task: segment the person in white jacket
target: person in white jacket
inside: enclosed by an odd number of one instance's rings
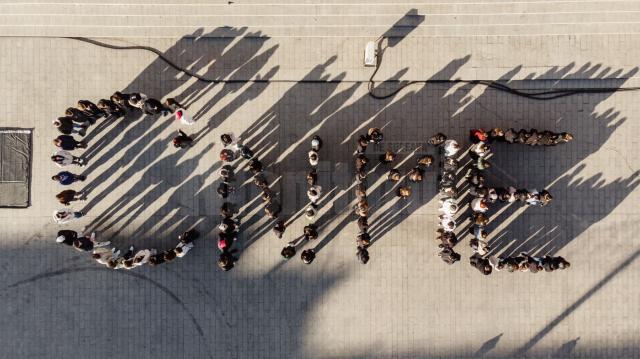
[[[444,142],[444,154],[446,157],[450,157],[455,155],[460,149],[460,145],[455,140],[449,139]]]
[[[488,209],[487,201],[485,199],[481,198],[476,198],[471,201],[471,209],[475,212],[485,213]]]
[[[60,167],[64,167],[73,164],[83,167],[86,163],[81,158],[73,156],[69,152],[62,150],[52,153],[51,160],[54,162]]]
[[[179,242],[175,249],[176,256],[180,258],[185,256],[187,252],[193,248],[194,246],[193,242],[186,243],[182,242]]]
[[[64,208],[62,209],[58,209],[53,212],[53,218],[56,223],[61,224],[65,224],[82,217],[84,213],[80,211],[74,211],[68,208]]]
[[[314,185],[309,188],[307,192],[308,197],[312,204],[317,204],[320,199],[322,195],[322,187],[318,185]]]

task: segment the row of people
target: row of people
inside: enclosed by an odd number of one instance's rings
[[[548,256],[540,257],[532,256],[522,251],[519,255],[505,258],[501,257],[493,256],[486,258],[476,253],[470,259],[470,264],[484,275],[488,275],[495,271],[505,270],[509,272],[527,272],[536,273],[542,271],[551,272],[557,270],[563,270],[570,267],[570,263],[560,256]]]
[[[440,197],[439,204],[439,225],[437,238],[440,242],[438,246],[440,250],[437,255],[446,263],[450,265],[458,262],[461,258],[460,254],[453,249],[458,242],[457,237],[454,231],[457,226],[456,215],[459,210],[459,205],[457,201],[457,194],[456,177],[459,167],[459,163],[456,157],[460,150],[460,146],[456,140],[448,139],[446,135],[439,133],[430,138],[428,142],[437,147],[441,156],[441,160],[439,165],[440,171],[438,178],[438,188]]]
[[[198,233],[194,230],[190,230],[180,235],[178,244],[174,248],[160,252],[156,249],[143,249],[136,252],[134,246],[130,246],[128,250],[123,254],[116,247],[112,247],[110,241],[104,241],[100,242],[96,240],[96,234],[86,235],[80,234],[72,230],[59,230],[55,242],[71,246],[82,252],[90,252],[93,259],[111,269],[131,269],[145,264],[156,265],[171,261],[176,258],[180,258],[186,255],[189,250],[194,246],[194,240],[198,237]]]
[[[472,143],[487,142],[491,143],[495,142],[514,143],[535,146],[553,146],[569,142],[573,139],[573,135],[566,132],[555,132],[546,130],[540,131],[533,129],[523,129],[517,130],[510,128],[505,130],[501,128],[494,128],[488,132],[482,129],[472,129],[470,132],[470,140]]]

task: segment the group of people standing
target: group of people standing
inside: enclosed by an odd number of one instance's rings
[[[573,139],[573,135],[569,133],[565,132],[556,133],[556,132],[546,130],[540,131],[533,129],[528,130],[524,129],[517,130],[510,128],[505,130],[501,128],[494,128],[488,132],[481,129],[472,130],[471,135],[471,139],[475,138],[489,143],[498,142],[503,142],[513,144],[522,144],[534,146],[553,146],[569,142]]]
[[[458,142],[453,139],[448,139],[446,135],[439,133],[429,138],[429,143],[437,147],[441,156],[441,160],[439,164],[440,170],[440,174],[438,178],[439,204],[439,225],[437,238],[440,250],[438,256],[446,263],[451,265],[460,260],[461,256],[453,248],[459,242],[454,231],[457,227],[457,222],[456,215],[459,210],[457,183],[457,174],[459,167],[459,163],[457,156],[461,148]]]
[[[52,142],[59,150],[51,156],[51,160],[60,167],[75,165],[83,168],[87,161],[68,152],[87,148],[86,141],[74,139],[73,134],[84,138],[89,127],[101,118],[105,121],[118,119],[130,112],[139,110],[148,115],[175,113],[177,118],[184,124],[192,124],[182,105],[172,98],[167,99],[164,103],[140,93],[124,94],[116,91],[109,99],[100,99],[97,104],[87,100],[78,101],[77,106],[68,108],[64,116],[54,120],[53,124],[61,134]],[[199,235],[194,229],[179,235],[179,243],[172,249],[161,251],[154,249],[143,249],[136,252],[133,245],[124,253],[112,246],[110,241],[97,241],[95,232],[87,235],[66,229],[58,232],[56,242],[74,247],[77,251],[91,252],[92,258],[111,269],[130,269],[144,264],[157,265],[185,255],[193,246],[194,241]],[[66,224],[84,216],[84,212],[66,208],[54,210],[53,217],[57,224]],[[68,206],[74,201],[85,201],[86,193],[69,189],[56,194],[56,198],[61,204]],[[62,170],[51,178],[63,186],[69,186],[76,182],[86,180],[85,176]],[[181,140],[174,139],[173,144],[177,147],[183,147],[175,144]],[[179,131],[182,138],[187,135]]]
[[[317,224],[315,219],[317,215],[320,201],[323,193],[322,188],[318,183],[318,176],[319,154],[323,144],[322,140],[318,135],[314,135],[311,141],[311,147],[307,155],[310,168],[306,175],[307,189],[307,196],[309,200],[309,204],[304,208],[304,216],[310,222],[303,227],[303,235],[288,243],[281,251],[281,256],[287,260],[295,256],[297,247],[314,240],[319,237]],[[314,248],[307,248],[301,252],[301,261],[306,264],[311,264],[315,258],[316,254]],[[276,228],[284,228],[284,223],[282,221],[277,223],[274,229],[278,238],[282,238],[282,231],[276,231]]]
[[[354,212],[357,217],[358,233],[356,236],[356,255],[362,264],[367,264],[370,259],[368,249],[371,244],[371,237],[369,233],[369,205],[367,197],[367,179],[369,159],[365,154],[367,148],[370,143],[377,144],[382,143],[384,136],[379,128],[373,127],[369,128],[366,135],[360,135],[357,141],[357,149],[355,155],[355,170],[356,178],[355,193],[357,200],[356,204],[354,208]],[[392,163],[396,157],[393,152],[387,151],[380,159],[382,163],[388,165]],[[400,181],[400,174],[399,171],[397,177],[394,181]]]
[[[484,275],[489,275],[494,270],[498,271],[505,267],[511,272],[515,270],[537,272],[537,268],[543,269],[543,261],[547,271],[568,267],[568,262],[547,257],[543,260],[523,253],[519,256],[511,258],[487,257],[491,249],[487,241],[488,233],[485,229],[489,222],[489,218],[486,214],[490,205],[497,202],[512,203],[516,201],[535,206],[544,206],[551,202],[553,198],[547,190],[540,191],[536,190],[517,189],[511,186],[494,188],[485,186],[485,178],[483,171],[491,167],[487,159],[490,153],[489,142],[523,143],[529,145],[553,145],[571,140],[572,136],[567,133],[556,134],[549,131],[538,132],[535,128],[529,131],[523,130],[516,132],[512,129],[505,131],[499,128],[495,128],[489,132],[479,129],[471,129],[470,134],[471,145],[469,151],[472,162],[472,169],[467,173],[466,177],[471,186],[469,193],[473,198],[469,204],[473,214],[472,226],[469,231],[473,238],[468,242],[474,253],[470,258],[470,265],[477,269]],[[554,141],[547,141],[550,137]]]

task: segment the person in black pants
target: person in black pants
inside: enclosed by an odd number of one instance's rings
[[[185,133],[183,131],[179,130],[179,135],[174,138],[172,144],[173,142],[174,147],[179,148],[186,148],[192,145],[193,141],[193,139]]]

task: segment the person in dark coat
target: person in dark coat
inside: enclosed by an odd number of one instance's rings
[[[59,117],[58,119],[53,121],[53,125],[57,128],[59,132],[66,135],[70,135],[74,133],[78,134],[81,136],[86,136],[86,127],[80,124],[74,123],[72,119],[68,117]]]
[[[186,148],[192,145],[193,141],[193,139],[181,130],[179,130],[179,135],[174,138],[172,142],[175,148]]]
[[[87,146],[86,142],[82,141],[76,141],[73,136],[67,135],[61,135],[52,141],[55,146],[64,150],[74,150],[78,148],[85,149]]]
[[[83,181],[87,178],[86,177],[81,175],[76,175],[70,172],[66,171],[62,171],[57,174],[53,176],[52,175],[52,180],[59,182],[62,185],[69,185],[77,181]]]
[[[275,224],[273,228],[273,231],[277,238],[281,239],[286,229],[286,226],[284,221],[282,220],[278,220]]]
[[[60,203],[65,205],[66,206],[70,205],[70,202],[78,200],[81,200],[83,196],[83,192],[77,192],[74,190],[65,190],[56,195],[56,197]]]
[[[489,275],[492,271],[492,267],[488,259],[484,258],[477,253],[470,257],[470,264],[484,275]]]
[[[72,247],[75,241],[78,237],[78,233],[76,231],[70,230],[59,230],[57,234],[56,242],[59,243],[65,244]]]
[[[96,106],[108,117],[106,118],[112,117],[117,118],[121,117],[125,115],[125,111],[121,108],[114,102],[106,99],[102,99],[98,101]]]

